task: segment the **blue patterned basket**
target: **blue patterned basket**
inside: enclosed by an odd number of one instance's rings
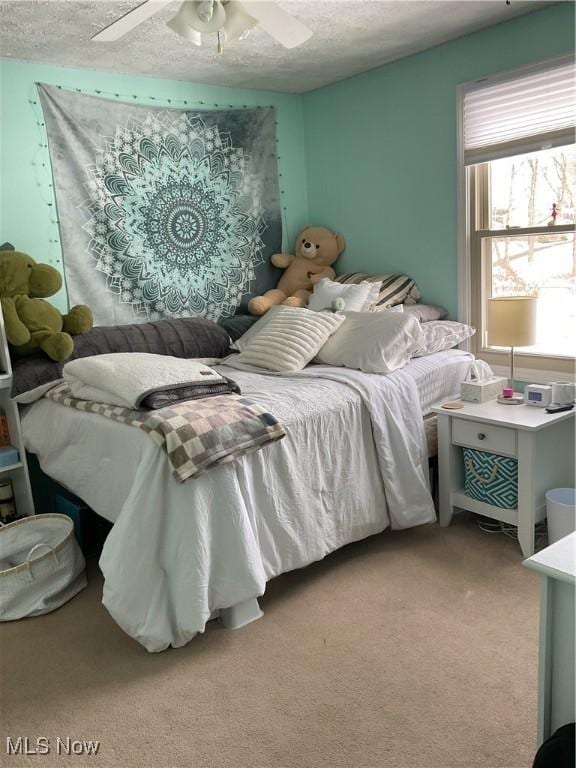
[[[469,448],[463,448],[464,459],[465,495],[490,505],[502,508],[516,509],[518,505],[518,467],[516,459]]]

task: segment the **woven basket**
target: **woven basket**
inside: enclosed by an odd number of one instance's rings
[[[73,522],[69,517],[57,514],[41,514],[20,519],[0,528],[0,621],[8,621],[43,614],[60,607],[86,586],[85,560],[73,534]]]
[[[518,469],[517,460],[509,457],[468,448],[463,448],[464,459],[465,495],[487,504],[501,508],[516,509],[518,505]]]

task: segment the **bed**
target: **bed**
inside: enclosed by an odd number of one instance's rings
[[[86,502],[97,513],[113,523],[99,562],[105,578],[103,602],[120,627],[152,652],[184,645],[218,612],[246,606],[235,618],[236,625],[260,616],[256,599],[264,593],[267,581],[281,573],[308,565],[346,544],[391,528],[403,528],[436,520],[428,485],[428,460],[423,418],[434,401],[456,393],[474,358],[469,353],[454,349],[411,361],[405,368],[384,377],[330,366],[310,366],[298,374],[269,375],[220,367],[221,372],[239,382],[245,396],[268,408],[287,429],[285,439],[182,484],[176,482],[161,451],[143,432],[89,413],[75,411],[43,398],[28,407],[21,418],[26,450],[37,454],[42,470]]]

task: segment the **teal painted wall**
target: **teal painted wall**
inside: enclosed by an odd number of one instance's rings
[[[29,103],[36,100],[35,82],[44,82],[93,93],[99,89],[105,97],[120,94],[118,99],[170,107],[169,99],[173,100],[172,106],[179,106],[185,100],[200,108],[209,108],[215,104],[222,106],[242,106],[273,105],[277,108],[280,183],[283,191],[284,225],[290,243],[307,220],[306,180],[302,102],[301,96],[260,91],[198,85],[187,82],[56,67],[2,59],[0,63],[0,177],[0,244],[8,240],[38,260],[49,262],[61,270],[62,265],[55,206],[48,206],[53,200],[49,159],[45,143],[40,106]],[[66,297],[63,289],[53,301],[62,309],[66,309]]]
[[[564,54],[574,49],[574,5],[564,3],[470,35],[303,96],[198,85],[188,82],[62,68],[8,60],[0,60],[0,243],[6,240],[61,269],[61,254],[52,196],[50,173],[39,108],[29,103],[35,96],[36,80],[91,92],[98,90],[142,103],[171,106],[167,100],[213,103],[236,106],[273,104],[277,109],[281,186],[284,190],[285,228],[290,247],[299,228],[308,222],[329,225],[345,234],[348,245],[338,270],[402,271],[416,278],[427,300],[445,305],[454,316],[457,308],[456,263],[456,86],[460,83],[550,57]],[[56,301],[62,309],[66,305],[63,291]]]
[[[457,84],[543,59],[565,54],[574,49],[574,5],[563,3],[456,40],[304,96],[309,215],[311,222],[330,226],[344,233],[348,247],[339,264],[339,272],[353,269],[374,272],[402,271],[416,279],[426,299],[444,305],[455,317],[457,309],[456,242],[456,88]]]

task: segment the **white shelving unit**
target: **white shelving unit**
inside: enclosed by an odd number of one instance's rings
[[[0,482],[6,479],[10,479],[12,483],[17,513],[20,517],[34,514],[34,507],[24,445],[22,435],[18,406],[10,397],[12,381],[12,370],[5,330],[3,313],[0,307],[0,403],[6,414],[9,428],[11,443],[18,451],[20,459],[18,463],[8,466],[0,466]]]

